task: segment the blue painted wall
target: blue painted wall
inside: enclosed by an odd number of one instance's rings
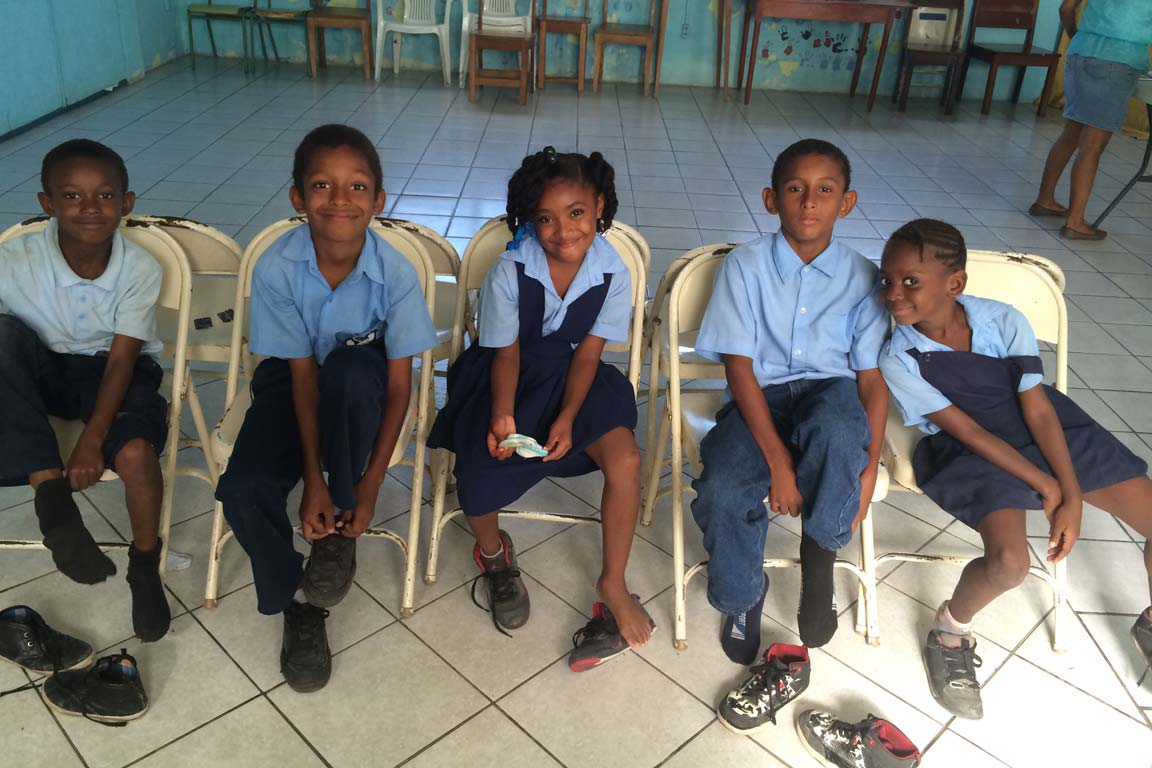
[[[0,135],[125,79],[133,79],[188,50],[185,0],[0,0],[0,50],[5,51],[0,68]],[[859,25],[780,21],[763,23],[755,84],[757,88],[811,92],[845,92],[850,84],[860,33]],[[663,55],[663,84],[712,85],[714,77],[719,0],[669,0],[667,49]],[[615,46],[606,51],[605,80],[636,83],[642,79],[641,49]],[[436,70],[440,66],[438,49],[433,36],[405,36],[402,51],[402,68],[412,70]],[[598,24],[604,1],[609,3],[609,19],[624,23],[647,22],[650,0],[589,0],[594,29]],[[327,50],[331,63],[348,64],[362,62],[359,35],[351,31],[335,30],[327,32]],[[303,26],[279,23],[273,27],[280,55],[298,63],[308,60]],[[571,73],[577,64],[577,44],[574,36],[549,35],[548,71]],[[1041,0],[1036,40],[1040,46],[1051,46],[1058,35],[1058,0]],[[226,56],[238,56],[241,49],[238,23],[218,22],[214,25],[219,52]],[[895,77],[903,20],[896,26],[884,64],[883,92],[889,94]],[[734,0],[731,61],[735,80],[745,0]],[[964,97],[981,97],[988,72],[983,63],[972,64]],[[866,87],[873,72],[881,33],[873,28],[861,78]],[[460,0],[452,0],[452,42],[453,72],[458,72]],[[1043,84],[1043,71],[1033,69],[1026,78],[1023,98],[1034,99]],[[579,13],[584,0],[550,0],[550,12]],[[211,54],[203,21],[196,21],[194,31],[197,54]],[[1008,99],[1015,74],[1010,67],[999,75],[997,98]],[[1021,39],[1018,33],[983,32],[980,39],[1005,41]],[[309,0],[273,0],[273,7],[305,8]],[[404,0],[378,0],[391,15]],[[386,67],[391,67],[391,39],[384,50]],[[592,43],[591,35],[585,69],[591,75]],[[520,9],[526,14],[529,0],[518,0]]]

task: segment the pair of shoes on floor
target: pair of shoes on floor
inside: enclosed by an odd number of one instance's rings
[[[20,604],[0,611],[0,657],[31,672],[52,674],[42,685],[44,697],[51,708],[60,713],[81,716],[106,725],[120,726],[143,715],[148,710],[149,702],[136,661],[126,650],[93,661],[93,650],[90,644],[50,627],[34,609]],[[40,683],[32,683],[0,695],[38,687]]]
[[[310,556],[305,567],[302,582],[302,589],[307,602],[302,603],[294,602],[285,610],[281,653],[280,657],[281,673],[292,689],[302,693],[317,691],[325,687],[331,676],[331,653],[326,631],[326,620],[330,614],[327,609],[339,604],[351,589],[356,571],[356,539],[335,534],[312,541]]]

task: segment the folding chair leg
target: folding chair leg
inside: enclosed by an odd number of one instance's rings
[[[444,508],[447,480],[450,469],[450,461],[449,454],[442,450],[434,450],[432,462],[433,468],[433,496],[431,528],[426,570],[424,579],[426,584],[434,584],[437,579],[437,569],[441,535],[444,523]]]
[[[677,651],[687,650],[686,622],[686,592],[687,582],[684,559],[683,505],[682,490],[682,473],[673,471],[672,486],[673,564],[674,574],[674,646]],[[682,458],[679,449],[680,430],[676,429],[673,439],[672,456],[674,461]]]
[[[405,572],[401,606],[401,618],[408,618],[414,613],[414,589],[418,557],[421,509],[423,504],[422,489],[424,474],[423,468],[426,449],[423,436],[418,434],[413,466],[413,481],[408,533],[405,550]]]
[[[1068,651],[1061,628],[1063,622],[1064,604],[1067,591],[1067,571],[1066,561],[1062,561],[1054,565],[1054,578],[1056,583],[1053,589],[1053,613],[1052,646],[1054,652],[1063,654]]]
[[[665,465],[665,448],[668,440],[669,426],[671,417],[666,407],[660,411],[658,435],[653,446],[649,447],[648,453],[650,458],[648,467],[647,484],[644,490],[644,496],[641,519],[641,524],[645,526],[651,526],[655,506],[659,493],[661,473]]]
[[[878,590],[875,555],[873,521],[873,510],[870,506],[867,516],[861,523],[859,532],[861,552],[860,568],[868,578],[870,585],[860,581],[856,611],[856,632],[865,635],[866,643],[875,646],[880,644],[880,636],[878,602]]]
[[[208,553],[208,564],[204,600],[204,608],[215,608],[217,603],[220,560],[222,555],[225,520],[221,501],[214,504],[212,529],[210,547]]]
[[[219,468],[212,451],[210,432],[208,428],[197,392],[189,371],[186,375],[188,406],[193,419],[202,453],[203,453],[208,473],[214,488],[219,478]]]

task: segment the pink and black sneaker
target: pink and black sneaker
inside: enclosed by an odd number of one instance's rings
[[[575,672],[581,672],[595,667],[629,650],[629,644],[623,637],[613,615],[606,605],[597,601],[593,607],[593,618],[572,636],[574,648],[569,655],[569,668]],[[649,615],[649,623],[653,633],[656,626]],[[633,598],[639,606],[639,597],[633,594]]]
[[[751,677],[728,693],[716,710],[721,721],[728,729],[741,734],[754,733],[776,722],[775,713],[802,694],[808,688],[811,666],[808,651],[804,646],[776,643],[765,652],[763,663],[750,668]]]
[[[920,765],[920,752],[907,736],[889,721],[870,715],[863,721],[853,724],[837,719],[832,714],[808,709],[798,717],[796,723],[797,732],[808,751],[823,765],[833,768],[915,768]]]

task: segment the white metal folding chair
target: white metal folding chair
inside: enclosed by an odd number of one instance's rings
[[[186,363],[192,280],[187,258],[180,244],[158,227],[146,222],[124,219],[120,228],[121,235],[150,254],[163,268],[163,277],[157,305],[158,317],[170,312],[175,315],[173,326],[176,330],[170,349],[173,359],[170,390],[168,394],[168,434],[163,456],[164,483],[159,530],[162,538],[161,567],[166,563],[176,474],[194,474],[195,470],[177,468],[182,403],[187,394]],[[51,418],[62,459],[70,455],[83,431],[83,421]],[[42,231],[47,225],[48,217],[37,217],[12,226],[0,235],[0,244],[15,237]],[[0,548],[15,549],[43,549],[42,541],[22,540],[0,540]],[[127,549],[131,545],[127,542],[99,542],[100,547]],[[101,481],[116,479],[118,475],[110,468],[105,468]]]
[[[649,346],[651,350],[665,349],[667,354],[666,368],[658,352],[649,377],[655,382],[663,368],[668,380],[666,401],[660,427],[660,437],[649,448],[643,518],[650,524],[652,508],[658,495],[671,494],[673,538],[675,645],[678,650],[687,648],[686,593],[689,580],[707,567],[707,560],[685,568],[683,523],[684,462],[688,461],[698,475],[701,465],[698,444],[715,424],[714,415],[724,403],[724,392],[717,389],[684,390],[683,384],[690,379],[724,379],[724,365],[705,360],[694,352],[695,339],[711,294],[716,270],[733,246],[721,243],[694,250],[674,262],[663,317],[654,321]],[[877,607],[872,518],[870,513],[859,525],[861,559],[859,563],[838,559],[835,566],[848,570],[859,581],[860,589],[856,609],[856,628],[872,646],[879,644],[880,637]],[[659,477],[665,465],[664,446],[670,430],[671,436],[671,481],[669,487],[660,488]],[[889,480],[882,466],[872,502],[884,499]],[[799,559],[764,559],[763,568],[798,567]],[[667,327],[666,341],[661,339],[660,327]],[[661,305],[654,302],[653,314],[661,313]],[[656,409],[650,404],[650,414]]]
[[[1067,314],[1063,294],[1065,278],[1059,266],[1047,259],[1036,256],[986,251],[969,251],[967,259],[968,294],[997,300],[1011,304],[1026,316],[1037,338],[1055,346],[1055,390],[1067,393]],[[922,493],[915,480],[912,464],[913,451],[923,435],[919,430],[905,426],[894,403],[890,410],[885,436],[883,460],[891,472],[892,489]],[[1030,565],[1030,573],[1044,580],[1052,590],[1053,612],[1052,645],[1055,652],[1064,652],[1066,648],[1060,634],[1061,610],[1067,594],[1067,575],[1066,560],[1049,567]],[[965,564],[974,558],[899,552],[889,552],[876,557],[876,564],[892,561],[926,563]]]
[[[462,13],[459,86],[462,90],[466,85],[469,55],[469,39],[476,26],[478,14],[470,11],[469,2],[484,3],[484,15],[485,29],[489,30],[498,27],[506,27],[519,30],[526,34],[532,33],[532,17],[528,14],[516,15],[516,0],[462,0]],[[534,6],[536,0],[528,0]]]
[[[433,373],[432,350],[421,353],[419,369],[414,368],[412,392],[399,437],[388,466],[409,465],[414,467],[408,530],[405,536],[385,528],[369,528],[363,536],[388,539],[398,545],[405,556],[405,573],[401,604],[401,617],[411,616],[413,605],[427,433],[430,423]],[[222,475],[251,401],[249,387],[239,388],[241,368],[251,376],[254,361],[241,362],[241,356],[249,355],[245,327],[252,288],[252,274],[257,261],[270,245],[287,232],[306,223],[306,217],[294,217],[270,225],[255,236],[245,251],[241,264],[235,299],[231,354],[227,376],[225,413],[214,431],[214,453],[219,463],[218,471]],[[422,243],[398,223],[377,219],[372,224],[372,230],[381,236],[406,257],[416,270],[429,313],[434,315],[436,286],[433,263]],[[222,503],[215,504],[204,605],[212,609],[217,603],[220,560],[224,546],[233,534],[225,528]],[[415,442],[412,458],[405,457],[410,439]]]
[[[379,81],[383,65],[383,54],[385,38],[390,31],[393,35],[393,73],[398,74],[400,70],[401,39],[404,34],[418,35],[425,34],[435,35],[438,40],[445,86],[451,86],[450,31],[450,24],[454,0],[444,0],[444,13],[442,22],[436,21],[436,0],[406,0],[403,22],[397,21],[385,15],[384,7],[385,3],[381,1],[376,3],[376,24],[375,79]]]
[[[458,285],[450,360],[454,361],[464,350],[464,333],[471,328],[478,328],[478,318],[474,316],[475,303],[469,296],[479,291],[488,272],[506,248],[509,236],[505,217],[501,216],[486,222],[469,242],[464,254]],[[614,226],[604,234],[629,269],[633,292],[633,315],[631,319],[630,340],[625,344],[606,344],[605,351],[628,353],[627,374],[635,393],[638,388],[642,357],[643,311],[646,292],[646,267],[640,246],[623,230]],[[433,465],[433,515],[425,581],[432,584],[436,581],[440,539],[445,526],[455,517],[462,514],[461,508],[444,513],[445,500],[452,463],[449,452],[435,450]],[[598,519],[582,516],[523,510],[501,510],[500,514],[513,515],[526,519],[566,523],[600,524]],[[477,343],[477,338],[473,332],[470,343]]]

